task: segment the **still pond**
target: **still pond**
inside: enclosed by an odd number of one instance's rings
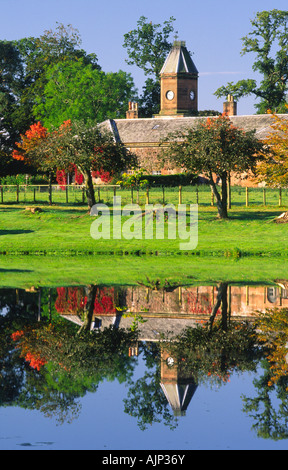
[[[103,286],[97,285],[50,288],[0,289],[0,450],[123,450],[288,449],[288,367],[286,358],[287,332],[288,292],[285,281],[273,285],[237,285],[228,283],[191,286],[171,285]]]

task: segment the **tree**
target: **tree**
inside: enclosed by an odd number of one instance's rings
[[[260,179],[270,186],[287,186],[288,182],[288,121],[284,116],[280,116],[275,114],[271,114],[271,130],[263,142],[269,151],[265,152],[263,160],[257,169],[257,173]]]
[[[0,41],[0,115],[5,121],[5,128],[9,135],[7,140],[7,144],[9,147],[13,147],[15,141],[19,136],[19,132],[24,131],[27,127],[27,122],[23,110],[20,105],[20,99],[24,84],[24,67],[22,61],[21,55],[16,45],[8,41]]]
[[[141,16],[137,23],[138,27],[125,34],[123,47],[126,48],[129,58],[125,61],[130,65],[135,65],[142,69],[145,75],[149,77],[145,83],[144,91],[140,99],[140,108],[142,113],[145,117],[153,114],[159,112],[160,94],[160,72],[164,62],[173,44],[169,40],[170,35],[174,30],[173,23],[176,19],[172,17],[162,24],[154,24],[148,20],[145,16]]]
[[[42,97],[44,88],[47,82],[46,70],[51,66],[68,60],[76,62],[82,60],[85,65],[90,64],[93,69],[100,70],[96,54],[87,54],[81,47],[81,38],[78,30],[69,25],[65,26],[61,23],[57,23],[56,31],[50,30],[46,30],[39,38],[29,37],[14,42],[20,53],[25,70],[25,86],[23,92],[22,99],[23,103],[29,103],[33,110],[35,100]]]
[[[93,70],[99,70],[96,54],[88,54],[80,48],[81,42],[79,32],[70,25],[66,26],[57,23],[56,31],[45,31],[39,38],[31,37],[13,41],[0,41],[0,116],[5,118],[5,125],[10,137],[8,142],[12,148],[15,142],[35,121],[34,110],[35,104],[43,101],[43,91],[47,82],[46,72],[48,67],[55,66],[58,62],[71,61],[77,62],[81,60],[85,66],[89,64]]]
[[[14,153],[14,158],[18,158],[26,159],[30,164],[34,164],[44,171],[55,171],[55,169],[69,170],[73,164],[83,174],[89,210],[96,204],[95,196],[91,172],[96,170],[107,171],[116,175],[130,166],[136,166],[137,162],[135,157],[125,148],[121,142],[115,142],[111,134],[100,129],[98,125],[94,123],[86,123],[82,121],[66,121],[60,126],[48,131],[39,124],[26,134],[18,145],[18,151]]]
[[[77,120],[101,122],[109,118],[125,118],[129,100],[133,99],[135,94],[134,83],[131,75],[121,71],[114,73],[105,73],[95,68],[90,64],[85,65],[82,59],[76,61],[68,59],[64,61],[52,64],[46,69],[46,83],[42,95],[36,98],[36,103],[34,107],[34,114],[37,119],[41,120],[46,127],[54,126],[58,126],[64,121],[71,119],[72,121]]]
[[[174,134],[170,134],[163,143],[168,144],[164,149],[164,158],[168,158],[184,169],[197,174],[203,174],[209,179],[209,183],[215,196],[217,204],[218,214],[221,219],[225,219],[228,217],[227,206],[227,185],[230,172],[241,175],[242,173],[250,170],[255,172],[257,159],[256,155],[260,155],[260,151],[264,151],[263,145],[255,136],[255,131],[246,132],[234,126],[229,118],[225,116],[221,116],[213,118],[201,119],[198,123],[195,128],[188,128]],[[221,179],[222,195],[218,190],[216,182],[217,175]]]
[[[256,54],[256,59],[253,65],[254,72],[259,72],[262,77],[262,81],[258,85],[255,79],[240,80],[235,85],[232,81],[216,90],[215,94],[218,98],[231,94],[237,99],[249,95],[253,95],[261,101],[256,105],[257,113],[265,113],[267,109],[271,109],[276,112],[286,112],[285,107],[288,78],[288,12],[275,9],[271,11],[263,11],[257,13],[255,19],[251,21],[253,29],[248,35],[242,38],[243,44],[241,55],[252,52]]]

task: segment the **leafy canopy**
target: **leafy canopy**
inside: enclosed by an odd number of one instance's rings
[[[257,172],[260,179],[264,181],[270,186],[288,186],[288,123],[287,116],[272,114],[271,112],[271,130],[264,141],[266,148],[269,149],[264,155],[264,159],[258,167]]]
[[[37,119],[41,120],[46,127],[58,126],[64,121],[70,119],[73,121],[77,120],[102,122],[107,119],[124,118],[128,105],[129,100],[133,99],[136,92],[134,87],[134,83],[130,74],[122,71],[115,73],[105,73],[95,68],[90,64],[85,65],[83,60],[76,61],[71,60],[67,60],[50,66],[46,69],[46,78],[47,82],[44,88],[43,95],[36,98],[36,104],[34,107],[34,113]]]
[[[257,13],[255,19],[251,21],[252,26],[252,30],[249,34],[242,38],[243,46],[241,54],[254,53],[256,56],[253,66],[253,71],[259,73],[262,79],[258,85],[256,79],[251,79],[241,80],[236,83],[230,82],[216,90],[215,94],[218,98],[232,94],[236,100],[244,96],[253,95],[260,100],[256,107],[258,113],[264,113],[269,109],[279,112],[286,112],[285,105],[288,80],[288,12],[275,9],[271,11],[263,11]]]
[[[166,141],[169,145],[164,151],[164,155],[168,157],[181,167],[195,173],[206,173],[210,178],[213,173],[220,175],[226,172],[234,172],[240,174],[244,171],[255,169],[257,160],[254,156],[262,149],[262,145],[255,136],[255,131],[246,132],[234,126],[228,117],[222,115],[214,118],[200,119],[195,128],[188,128],[175,134],[169,135]]]

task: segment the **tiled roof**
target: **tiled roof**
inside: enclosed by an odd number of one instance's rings
[[[196,126],[199,121],[207,118],[198,117],[172,118],[167,117],[163,118],[123,119],[108,120],[100,125],[108,130],[112,131],[116,140],[120,139],[125,144],[148,144],[158,143],[169,134],[188,128]],[[270,125],[273,123],[271,115],[266,114],[263,115],[231,116],[230,118],[234,125],[246,131],[255,130],[257,138],[264,139],[271,130]],[[282,115],[287,119],[288,115]]]

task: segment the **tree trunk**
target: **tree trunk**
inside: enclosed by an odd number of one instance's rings
[[[84,309],[84,319],[83,324],[78,332],[78,335],[89,332],[91,329],[91,325],[93,320],[93,316],[94,310],[97,287],[96,285],[90,285],[86,288],[87,292],[87,302]]]
[[[221,283],[219,287],[216,302],[213,307],[208,323],[210,333],[212,330],[214,321],[219,308],[220,308],[222,302],[222,326],[226,331],[227,327],[227,303],[228,305],[227,298],[227,290],[228,284],[226,283]]]
[[[90,171],[85,171],[83,173],[85,184],[85,189],[87,198],[88,206],[89,211],[91,211],[92,207],[96,204],[95,193],[93,185],[92,176]]]
[[[52,205],[52,174],[53,173],[49,172],[49,176],[48,185],[49,183],[48,189],[48,193],[49,205]]]
[[[227,204],[227,194],[228,196],[227,189],[227,172],[225,172],[220,175],[222,184],[222,199],[215,182],[214,181],[212,173],[210,171],[210,185],[216,199],[216,202],[218,213],[219,218],[223,219],[227,219],[228,217]]]

